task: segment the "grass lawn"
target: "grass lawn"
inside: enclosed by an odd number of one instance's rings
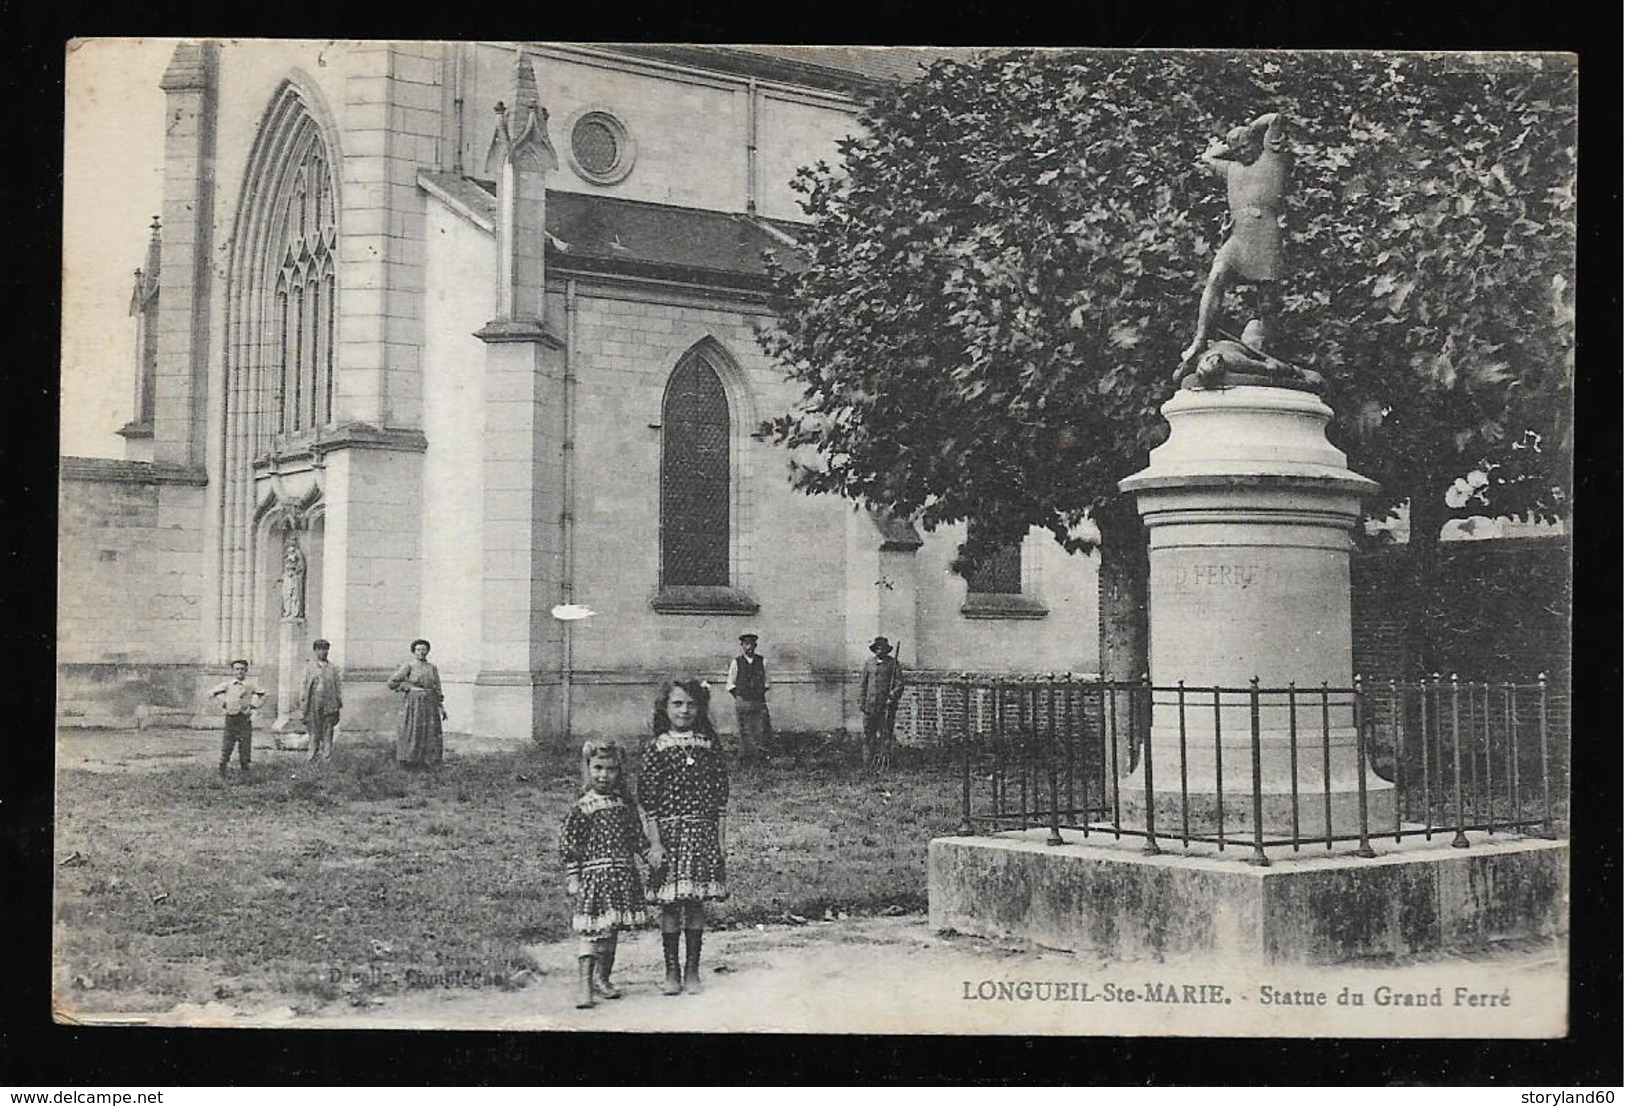
[[[457,971],[516,988],[528,980],[527,945],[568,937],[569,908],[556,853],[556,833],[578,789],[574,756],[533,750],[454,756],[435,774],[409,773],[395,767],[389,745],[341,748],[329,765],[312,766],[289,754],[255,764],[255,783],[223,782],[203,766],[125,773],[61,772],[57,787],[56,857],[85,859],[57,868],[55,983],[59,1006],[84,1012],[163,1010],[181,1001],[287,1004],[304,1011],[355,993],[356,974]],[[802,916],[924,909],[926,843],[959,825],[958,784],[948,765],[917,763],[868,780],[850,766],[821,763],[736,769],[729,815],[730,902],[711,907],[716,924],[728,926]]]

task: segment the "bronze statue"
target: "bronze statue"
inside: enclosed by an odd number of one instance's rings
[[[1196,333],[1190,345],[1183,351],[1176,381],[1186,378],[1199,354],[1207,347],[1225,291],[1238,280],[1260,286],[1260,336],[1268,334],[1279,305],[1279,282],[1283,272],[1281,216],[1285,190],[1293,164],[1281,117],[1272,111],[1230,131],[1223,139],[1215,138],[1198,160],[1208,169],[1225,180],[1232,221],[1230,237],[1219,247],[1201,298]]]
[[[1194,372],[1187,374],[1182,367],[1181,375],[1184,389],[1202,389],[1249,384],[1318,390],[1323,386],[1323,379],[1319,374],[1285,362],[1268,354],[1263,348],[1265,333],[1260,319],[1253,319],[1248,323],[1239,340],[1227,337],[1207,343],[1195,359]]]

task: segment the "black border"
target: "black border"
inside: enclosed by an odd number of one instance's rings
[[[764,8],[652,11],[605,23],[602,9],[538,6],[528,27],[506,6],[369,9],[298,3],[258,6],[187,0],[154,10],[69,0],[6,13],[11,262],[4,279],[12,312],[5,368],[10,432],[3,438],[7,584],[0,590],[14,712],[0,785],[0,846],[15,957],[6,974],[0,1073],[23,1086],[346,1084],[1015,1084],[1173,1085],[1346,1084],[1563,1086],[1620,1085],[1619,738],[1620,665],[1614,600],[1590,601],[1605,557],[1610,584],[1617,581],[1619,316],[1619,19],[1552,4],[1430,7],[1398,0],[1253,3],[1241,11],[1194,4],[1077,5],[1065,13],[927,5],[845,10],[825,3]],[[70,36],[204,34],[223,37],[510,38],[516,28],[535,38],[580,41],[793,42],[1436,49],[1541,49],[1579,53],[1582,74],[1579,394],[1575,550],[1575,608],[1576,752],[1587,756],[1574,802],[1571,1035],[1550,1042],[1100,1038],[747,1037],[348,1031],[85,1029],[49,1022],[49,931],[53,693],[56,400],[60,305],[62,81],[65,43]]]

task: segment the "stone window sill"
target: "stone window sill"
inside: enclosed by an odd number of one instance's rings
[[[1048,608],[1034,598],[1017,594],[993,594],[975,593],[968,595],[959,612],[967,619],[1008,620],[1040,619],[1048,616]]]
[[[651,606],[657,613],[684,615],[747,615],[757,613],[760,605],[743,591],[729,586],[664,586],[651,601]]]

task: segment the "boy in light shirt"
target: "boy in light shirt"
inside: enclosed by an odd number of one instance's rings
[[[224,731],[218,771],[225,778],[233,746],[237,747],[241,771],[245,780],[250,776],[252,750],[252,713],[262,703],[267,693],[258,683],[248,677],[249,662],[243,658],[231,661],[232,679],[225,681],[211,690],[208,696],[220,698],[225,715]]]

